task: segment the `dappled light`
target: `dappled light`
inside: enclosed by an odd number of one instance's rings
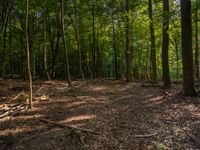
[[[81,115],[77,116],[74,116],[69,118],[62,121],[62,123],[69,123],[73,121],[74,122],[75,121],[79,122],[77,121],[86,121],[91,119],[95,119],[96,117],[96,115]]]
[[[199,48],[200,42],[200,23],[200,0],[0,0],[0,150],[196,150],[200,149],[200,55]]]

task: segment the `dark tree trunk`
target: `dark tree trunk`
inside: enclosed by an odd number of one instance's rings
[[[188,96],[192,96],[196,94],[194,84],[194,78],[193,65],[193,61],[192,42],[192,33],[191,14],[191,0],[181,0],[181,18],[182,36],[182,50],[183,68],[183,94]]]
[[[119,70],[118,63],[119,65],[118,58],[119,57],[118,54],[117,48],[116,35],[116,31],[115,27],[116,29],[114,18],[114,14],[113,13],[114,13],[112,9],[112,23],[113,27],[112,26],[113,30],[113,43],[114,55],[114,59],[115,65],[114,63],[115,69],[115,78],[117,79],[121,78],[119,76]]]
[[[92,67],[93,77],[96,78],[96,42],[95,27],[95,12],[94,3],[93,1],[92,12],[92,28],[93,32],[92,30],[93,34],[93,41],[92,56]]]
[[[126,20],[126,81],[128,82],[132,81],[132,59],[131,55],[132,55],[131,51],[130,42],[130,26],[129,11],[130,11],[129,0],[126,0],[126,18],[125,16]]]
[[[60,7],[61,11],[61,19],[62,33],[64,47],[65,53],[65,59],[66,63],[65,66],[66,64],[67,74],[67,80],[70,87],[72,85],[71,80],[71,78],[69,66],[68,53],[68,49],[66,40],[64,24],[64,0],[60,0],[61,4],[61,9]]]
[[[47,66],[47,52],[46,39],[46,12],[44,12],[44,73],[47,79],[50,80],[50,77]]]
[[[178,39],[176,36],[174,40],[176,55],[176,78],[178,81],[179,77],[179,50]]]
[[[153,84],[156,84],[157,82],[157,72],[156,57],[156,51],[155,40],[154,25],[153,19],[152,6],[152,0],[148,0],[148,10],[150,22],[150,30],[151,46],[151,60],[152,76]]]
[[[78,54],[79,58],[79,66],[80,72],[82,79],[82,80],[86,80],[85,79],[82,66],[82,56],[81,51],[80,36],[79,32],[78,19],[79,19],[77,15],[77,4],[76,0],[73,0],[74,10],[74,17],[75,15],[74,20],[74,26],[75,34],[77,45]]]
[[[164,88],[168,88],[171,87],[170,73],[169,68],[169,53],[168,55],[169,47],[169,32],[168,34],[169,30],[169,0],[163,0],[163,35],[162,52],[162,76],[163,84]]]
[[[196,6],[195,11],[195,75],[196,79],[199,79],[199,49],[198,34],[198,7]],[[197,0],[196,0],[196,5],[197,5],[198,1],[197,3]]]

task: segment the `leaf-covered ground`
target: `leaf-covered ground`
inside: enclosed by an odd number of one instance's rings
[[[181,85],[177,84],[170,90],[163,90],[159,87],[142,87],[140,83],[128,83],[120,81],[102,80],[97,80],[92,82],[90,81],[85,82],[75,81],[73,87],[68,87],[65,81],[45,81],[47,82],[38,81],[34,82],[34,108],[31,110],[24,109],[0,119],[0,149],[4,150],[8,149],[17,150],[48,150],[82,149],[97,150],[115,150],[156,149],[160,150],[165,149],[200,149],[200,102],[198,97],[183,97],[180,93]],[[26,96],[28,93],[28,86],[24,81],[14,80],[5,80],[0,82],[0,117],[9,109],[17,109],[15,104],[22,104],[26,103]],[[87,133],[76,130],[72,131],[67,128],[59,128],[59,126],[41,121],[39,118],[46,119],[58,123],[80,128],[94,131],[100,134]],[[23,92],[18,98],[17,95]]]

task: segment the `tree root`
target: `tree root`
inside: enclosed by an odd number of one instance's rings
[[[36,118],[37,119],[44,122],[54,125],[61,127],[70,129],[78,133],[81,132],[85,132],[94,134],[99,135],[101,134],[98,132],[93,131],[86,129],[79,128],[77,127],[73,127],[68,125],[64,125],[64,124],[54,122],[46,119]]]

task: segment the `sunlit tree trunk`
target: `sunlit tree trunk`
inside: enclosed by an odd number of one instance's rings
[[[28,71],[29,85],[29,107],[32,108],[32,78],[30,64],[30,58],[29,43],[28,28],[28,12],[29,8],[28,10],[29,4],[29,0],[25,0],[25,43],[27,58],[27,67]]]
[[[182,36],[182,50],[183,68],[183,94],[188,96],[192,96],[196,94],[194,84],[194,78],[193,65],[193,61],[192,42],[192,33],[191,14],[191,0],[181,0],[181,18]]]

